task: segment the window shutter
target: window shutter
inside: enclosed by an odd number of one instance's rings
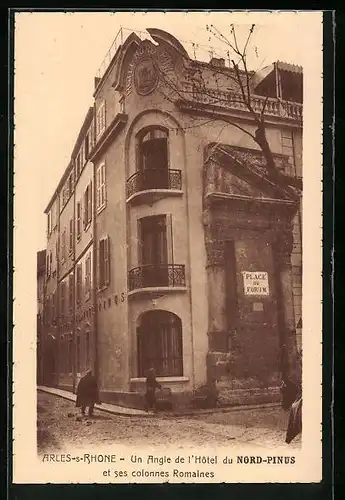
[[[100,199],[101,181],[101,171],[100,167],[98,167],[96,175],[96,207],[99,208],[100,206]]]
[[[105,267],[104,244],[105,240],[101,238],[99,245],[99,287],[102,288],[105,284]]]
[[[87,202],[87,189],[88,189],[87,187],[84,193],[83,213],[83,226],[84,230],[87,224],[87,211],[88,207]]]
[[[107,237],[104,241],[104,284],[107,285],[110,283],[110,240],[108,235]]]
[[[106,203],[106,167],[105,162],[102,166],[102,205]]]
[[[88,187],[89,189],[88,204],[88,219],[87,221],[88,223],[91,222],[92,218],[92,181],[91,181]]]
[[[173,246],[173,242],[172,221],[172,214],[168,213],[167,215],[166,213],[166,230],[167,248],[167,252],[168,264],[174,264]]]

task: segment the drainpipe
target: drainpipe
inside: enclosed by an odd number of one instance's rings
[[[72,300],[73,304],[72,311],[72,322],[73,354],[73,393],[77,392],[76,391],[77,379],[77,371],[76,360],[77,356],[76,335],[76,318],[75,295],[75,268],[76,270],[75,261],[76,242],[75,231],[75,226],[76,204],[76,188],[77,180],[75,177],[74,162],[73,165],[73,177],[74,181],[73,192],[73,217],[72,230],[73,240],[72,255],[73,263],[72,267],[73,279],[73,293]],[[78,353],[79,358],[80,360],[80,353]]]
[[[93,294],[93,321],[94,355],[94,373],[99,387],[100,374],[99,353],[99,340],[97,324],[98,313],[97,302],[97,260],[98,256],[97,247],[97,241],[96,208],[96,194],[97,190],[96,181],[96,164],[97,163],[93,162],[93,178],[92,201],[93,245],[93,258],[92,262],[93,282],[92,290]],[[93,136],[96,137],[95,130]],[[93,122],[93,127],[95,127]]]

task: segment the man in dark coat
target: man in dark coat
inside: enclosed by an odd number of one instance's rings
[[[154,368],[152,368],[148,370],[146,381],[146,392],[145,396],[146,400],[146,411],[147,411],[152,408],[155,412],[156,410],[156,398],[155,394],[156,388],[162,389],[161,388],[163,387],[157,382]]]
[[[86,407],[89,408],[88,412],[88,416],[92,418],[95,403],[100,403],[98,390],[97,383],[96,379],[92,373],[92,370],[88,370],[85,376],[81,378],[77,388],[76,407],[80,407],[83,416],[85,416]]]

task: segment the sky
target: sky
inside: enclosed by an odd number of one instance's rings
[[[136,13],[82,12],[58,13],[16,13],[15,24],[15,186],[18,197],[23,195],[29,202],[22,205],[23,211],[18,214],[19,221],[30,213],[31,236],[37,250],[45,247],[46,221],[44,211],[68,163],[78,133],[89,106],[93,103],[94,77],[120,27],[128,28],[123,32],[129,35],[130,29],[143,30],[148,27],[156,27],[168,31],[184,43],[190,53],[193,49],[191,43],[195,44],[197,57],[209,59],[209,51],[202,45],[213,46],[216,55],[223,55],[227,47],[208,32],[205,26],[214,25],[225,37],[229,32],[229,25],[235,24],[240,42],[246,36],[252,23],[256,24],[249,57],[249,64],[254,69],[270,64],[277,59],[304,66],[308,65],[309,54],[315,43],[314,35],[320,27],[320,12],[300,13],[233,13],[229,12],[215,13]],[[27,185],[35,178],[35,185],[28,192]]]

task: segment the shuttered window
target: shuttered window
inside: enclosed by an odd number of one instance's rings
[[[78,264],[76,270],[76,302],[79,304],[81,302],[82,294],[82,265],[80,264]]]
[[[69,228],[69,253],[71,254],[73,251],[73,240],[74,236],[73,219],[70,219]]]
[[[77,240],[79,240],[81,236],[81,202],[79,202],[77,203],[76,212],[76,217],[77,235]]]
[[[90,182],[88,186],[86,188],[84,195],[84,207],[83,205],[84,211],[83,218],[84,230],[88,227],[91,222],[92,218],[92,182]]]
[[[96,132],[97,138],[103,133],[106,127],[106,114],[105,101],[103,101],[100,105],[97,112],[96,119]]]
[[[109,236],[100,240],[99,245],[99,288],[103,288],[109,285],[110,281],[110,243]]]
[[[86,300],[90,298],[91,292],[91,254],[90,254],[86,257],[85,266],[85,298]]]
[[[105,163],[103,163],[97,168],[96,179],[96,203],[97,211],[100,211],[106,204],[106,178]]]

